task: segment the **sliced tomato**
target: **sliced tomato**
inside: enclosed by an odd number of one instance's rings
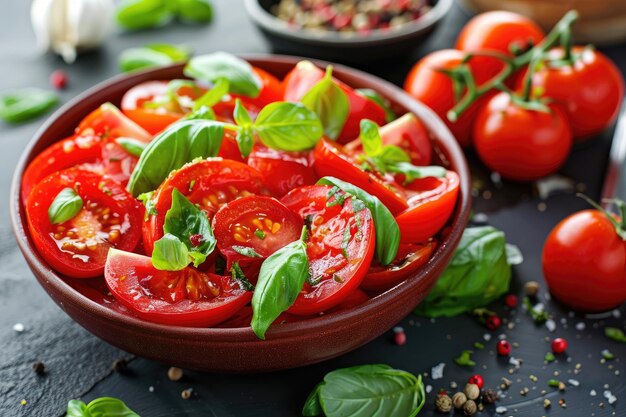
[[[310,280],[304,284],[304,289],[287,312],[298,315],[310,315],[331,309],[349,297],[360,285],[368,269],[374,255],[375,233],[372,215],[366,207],[355,211],[352,199],[340,194],[333,194],[332,187],[315,185],[296,188],[281,199],[283,203],[298,214],[310,224],[309,237],[307,244]],[[345,198],[342,205],[338,197]]]
[[[127,184],[139,158],[129,153],[119,144],[113,139],[107,139],[102,145],[102,157],[104,174],[117,181],[124,186]]]
[[[234,200],[221,207],[213,218],[212,224],[220,253],[227,259],[227,269],[235,262],[247,265],[259,263],[279,249],[299,239],[302,231],[303,221],[299,216],[277,200],[267,196],[253,195]],[[254,256],[242,253],[242,248],[251,249],[255,252]]]
[[[454,171],[447,171],[446,177],[442,178],[428,177],[413,181],[407,188],[408,202],[409,208],[395,216],[400,228],[402,243],[412,243],[425,241],[433,236],[442,229],[451,215],[456,204],[459,188],[459,177]]]
[[[408,207],[402,188],[391,179],[387,179],[380,176],[373,172],[365,171],[354,163],[341,146],[326,139],[321,139],[314,150],[314,162],[313,164],[315,171],[319,177],[330,176],[335,177],[348,182],[379,198],[394,215],[403,211]]]
[[[428,131],[419,119],[413,113],[408,113],[403,116],[385,125],[380,128],[380,134],[384,145],[394,145],[399,147],[405,151],[411,159],[411,163],[420,166],[425,166],[430,164],[432,156],[432,147]],[[358,138],[345,146],[347,153],[363,153],[362,141]]]
[[[260,172],[273,195],[281,197],[294,188],[306,185],[312,185],[319,179],[312,167],[312,156],[311,152],[291,152],[275,150],[258,143],[253,148],[248,160],[248,165],[256,169]]]
[[[236,139],[236,134],[229,130],[225,130],[221,145],[217,156],[226,159],[228,159],[245,163],[245,159],[243,158],[239,149]]]
[[[213,326],[231,317],[251,300],[252,293],[244,290],[232,278],[208,273],[203,273],[191,267],[178,271],[164,271],[154,268],[150,257],[112,249],[109,254],[104,273],[107,285],[111,292],[120,302],[133,311],[136,315],[145,320],[168,325],[195,327],[206,327]]]
[[[381,291],[389,289],[402,281],[415,275],[418,270],[429,261],[437,245],[435,240],[431,240],[420,244],[400,244],[396,258],[390,265],[383,266],[374,261],[360,287],[369,291]]]
[[[110,103],[104,103],[97,109],[84,118],[76,129],[76,134],[81,136],[94,135],[102,137],[103,139],[110,138],[127,137],[136,139],[148,143],[153,136],[132,120],[127,117],[116,107]]]
[[[57,271],[68,276],[77,278],[94,277],[102,274],[108,250],[114,246],[122,250],[134,250],[141,236],[140,224],[143,216],[143,210],[139,202],[135,199],[118,183],[110,179],[91,172],[79,169],[70,169],[51,174],[39,183],[33,190],[26,205],[26,211],[29,227],[33,241],[42,257]],[[51,224],[48,213],[48,209],[58,194],[65,188],[72,188],[83,199],[83,207],[75,217],[60,224]]]
[[[154,193],[152,200],[156,214],[152,213],[144,224],[143,231],[143,242],[147,254],[151,255],[154,242],[163,236],[163,228],[166,213],[171,207],[173,188],[177,189],[191,202],[198,205],[207,215],[210,220],[221,206],[237,198],[257,194],[267,194],[268,192],[258,171],[243,163],[219,158],[210,158],[197,162],[188,164],[171,174]]]
[[[381,106],[340,81],[334,79],[346,94],[349,101],[349,112],[348,117],[342,130],[337,139],[338,143],[345,143],[355,139],[359,136],[360,130],[360,122],[363,118],[372,120],[380,125],[384,124],[386,120],[385,110]],[[284,100],[289,101],[300,101],[305,94],[319,81],[325,76],[324,71],[317,67],[309,61],[300,61],[285,78],[283,82],[285,88],[284,93]]]

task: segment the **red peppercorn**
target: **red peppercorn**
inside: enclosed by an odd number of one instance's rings
[[[475,374],[468,379],[468,383],[477,385],[480,389],[482,389],[484,385],[484,380],[482,376],[478,374]]]
[[[396,327],[393,329],[394,333],[394,343],[399,346],[406,344],[407,338],[403,328],[401,327]]]
[[[500,317],[494,314],[486,317],[485,321],[485,325],[489,330],[493,331],[497,329],[501,326],[501,321]]]
[[[510,354],[511,350],[511,346],[509,342],[505,340],[500,340],[497,345],[497,351],[498,355],[503,356],[507,356]]]
[[[566,340],[562,338],[557,338],[552,341],[552,349],[555,354],[560,354],[565,352],[567,348],[568,345]]]
[[[66,73],[64,71],[60,70],[55,70],[50,76],[50,82],[53,87],[57,89],[64,89],[67,85],[68,78]]]
[[[196,247],[200,246],[202,242],[202,235],[200,234],[195,234],[190,236],[190,241],[193,246]]]
[[[508,294],[505,298],[505,305],[510,308],[516,308],[518,303],[518,299],[516,295],[512,294]]]

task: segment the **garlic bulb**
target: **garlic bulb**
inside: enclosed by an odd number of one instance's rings
[[[77,51],[96,47],[100,45],[109,32],[114,10],[113,0],[34,0],[31,6],[31,21],[40,48],[44,51],[52,51],[61,55],[68,64],[76,60]]]

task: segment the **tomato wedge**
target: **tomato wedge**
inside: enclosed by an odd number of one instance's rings
[[[331,309],[347,298],[358,288],[368,269],[374,255],[375,233],[372,216],[368,209],[362,207],[357,211],[352,198],[348,198],[340,192],[334,193],[332,187],[315,185],[294,189],[281,200],[285,205],[297,213],[310,224],[309,239],[307,243],[307,252],[309,263],[310,280],[304,284],[304,289],[287,312],[298,315],[310,315]],[[342,205],[337,198],[345,199]]]
[[[120,184],[110,179],[91,172],[79,169],[70,169],[51,174],[39,183],[33,190],[26,205],[26,212],[30,231],[35,245],[44,259],[57,271],[68,276],[78,278],[94,277],[102,274],[109,248],[116,247],[122,250],[132,250],[136,247],[141,235],[139,226],[143,215],[142,207]],[[83,207],[75,217],[60,224],[51,224],[47,210],[63,188],[72,188],[83,199]]]
[[[153,136],[136,123],[127,117],[116,107],[110,103],[105,103],[98,108],[83,119],[76,130],[76,135],[96,135],[105,138],[129,137],[148,143]]]
[[[227,269],[231,266],[233,262],[248,264],[253,263],[260,263],[277,250],[299,239],[303,225],[303,221],[298,215],[274,198],[265,196],[254,195],[233,200],[221,207],[213,218],[212,225],[217,242],[217,247],[227,260]],[[254,250],[253,256],[243,253],[242,248]]]
[[[395,216],[400,228],[402,243],[412,243],[425,241],[436,234],[445,225],[452,213],[456,204],[459,187],[459,177],[454,171],[447,171],[446,177],[442,178],[428,177],[413,181],[407,188],[409,208]]]
[[[237,198],[257,194],[268,194],[260,173],[247,165],[239,162],[217,158],[210,158],[197,162],[188,164],[171,174],[154,193],[152,200],[156,214],[150,213],[148,221],[144,223],[143,232],[143,242],[147,254],[151,254],[154,242],[163,236],[163,228],[166,213],[171,207],[173,188],[177,189],[191,202],[198,205],[207,215],[210,220],[221,206]]]
[[[319,141],[314,150],[314,167],[315,171],[319,177],[332,176],[348,182],[379,198],[394,215],[399,213],[408,208],[402,188],[391,179],[387,180],[372,172],[366,172],[356,165],[344,151],[342,147],[326,139],[323,139]]]
[[[291,152],[275,150],[258,143],[254,147],[248,159],[248,165],[256,169],[260,172],[273,195],[279,197],[281,197],[294,188],[306,185],[313,185],[319,178],[315,173],[312,167],[312,156],[311,152]]]
[[[175,272],[158,270],[153,267],[151,258],[144,256],[113,249],[109,253],[104,273],[107,285],[114,297],[144,320],[176,326],[201,327],[213,326],[231,317],[251,300],[252,294],[240,288],[239,284],[230,277],[201,272],[191,267]]]
[[[424,265],[428,262],[437,245],[435,240],[431,240],[422,244],[400,244],[396,258],[390,265],[382,266],[375,261],[368,271],[360,287],[369,291],[380,291],[387,290],[405,279],[410,278]]]

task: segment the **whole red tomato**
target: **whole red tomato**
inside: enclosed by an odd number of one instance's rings
[[[525,109],[515,104],[509,94],[502,92],[492,98],[480,111],[474,125],[474,142],[478,155],[485,165],[508,179],[518,181],[531,181],[541,178],[557,171],[565,161],[571,148],[572,138],[567,118],[561,110],[555,107],[546,112]]]
[[[456,122],[450,122],[445,114],[455,105],[455,97],[452,79],[442,71],[454,69],[460,65],[465,54],[457,50],[448,49],[436,51],[424,57],[412,68],[404,82],[404,89],[415,98],[428,106],[443,119],[461,145],[468,148],[471,144],[471,128],[477,111],[482,103],[486,100],[485,96],[472,105]],[[470,66],[477,83],[481,84],[489,78],[489,74],[481,71],[476,68],[472,59]]]
[[[551,293],[556,298],[573,309],[590,312],[607,310],[617,307],[626,300],[626,242],[617,234],[615,226],[605,213],[598,210],[584,210],[565,218],[552,230],[545,243],[543,251],[543,272]]]
[[[572,52],[574,56],[574,61],[572,65],[549,65],[545,65],[533,75],[533,89],[542,91],[544,96],[552,99],[564,108],[569,119],[574,140],[584,140],[602,131],[614,121],[618,113],[624,94],[624,80],[619,70],[611,60],[601,53],[593,49],[580,47],[574,47]],[[549,59],[561,59],[564,54],[562,47],[549,51]]]

